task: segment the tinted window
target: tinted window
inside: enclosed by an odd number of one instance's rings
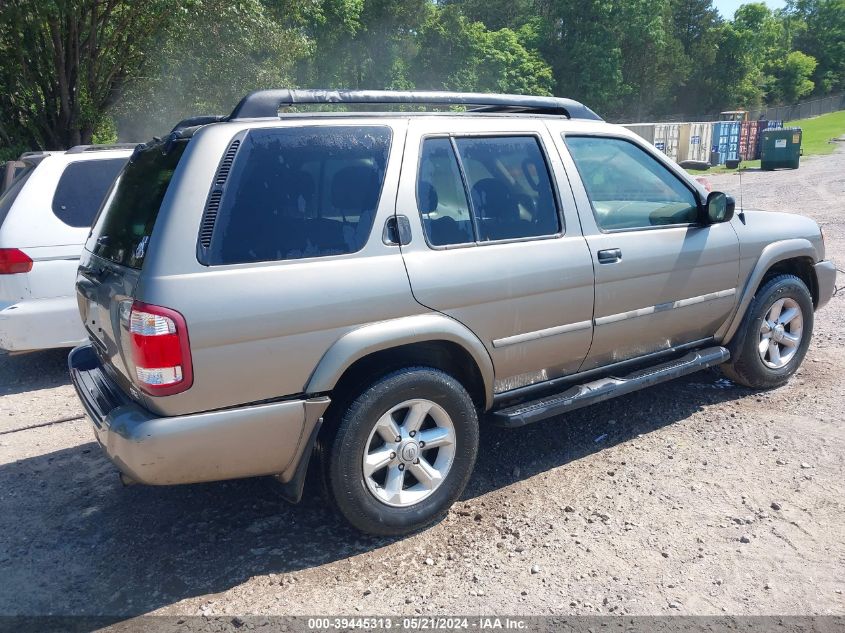
[[[418,206],[429,243],[438,246],[475,242],[474,231],[469,210],[469,205],[455,154],[450,139],[446,138],[427,139],[423,145],[417,184],[417,198]]]
[[[62,174],[53,197],[52,206],[53,213],[64,223],[73,227],[90,227],[103,200],[115,178],[128,159],[113,159],[82,161],[69,164]]]
[[[259,129],[250,131],[243,141],[237,155],[222,199],[211,242],[209,264],[221,264],[283,260],[345,254],[361,250],[369,237],[380,195],[388,156],[391,133],[386,127],[311,126],[294,128]]]
[[[7,216],[16,198],[35,169],[37,165],[28,164],[23,170],[16,174],[14,179],[9,186],[0,197],[0,226]]]
[[[188,142],[182,140],[175,142],[158,142],[136,151],[118,178],[97,219],[86,248],[95,254],[125,266],[136,268],[141,267],[159,210],[172,176]]]
[[[548,169],[538,141],[535,137],[455,138],[459,161],[455,156],[449,139],[429,139],[424,142],[418,178],[418,201],[430,243],[435,245],[458,244],[474,240],[480,242],[554,235],[560,230],[558,214]],[[467,199],[470,207],[471,222],[466,212]]]
[[[576,164],[580,175],[591,201],[598,226],[604,230],[615,230],[692,223],[698,220],[698,207],[696,198],[692,191],[655,158],[634,144],[621,139],[594,137],[565,137],[565,141]]]

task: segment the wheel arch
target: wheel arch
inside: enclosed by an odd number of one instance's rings
[[[461,381],[479,408],[486,410],[492,405],[494,373],[492,361],[486,349],[479,339],[463,324],[442,314],[433,313],[378,322],[355,329],[337,340],[323,356],[305,387],[305,393],[332,393],[333,403],[343,399],[344,393],[351,393],[378,377],[403,366],[424,365],[443,370]]]
[[[792,274],[798,277],[807,285],[813,299],[814,306],[818,306],[819,296],[818,281],[813,267],[819,258],[816,249],[808,239],[796,238],[772,243],[765,247],[748,277],[742,291],[735,313],[716,335],[716,340],[724,345],[731,343],[757,291],[768,279],[779,274]]]

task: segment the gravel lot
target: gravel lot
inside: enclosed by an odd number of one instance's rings
[[[260,479],[172,488],[121,487],[113,468],[101,454],[66,377],[64,352],[0,358],[0,614],[376,614],[723,614],[845,614],[845,389],[841,378],[845,365],[845,298],[838,296],[817,317],[814,342],[802,369],[785,388],[753,394],[709,371],[520,430],[485,429],[477,469],[466,494],[442,523],[415,537],[397,540],[368,538],[355,533],[325,508],[314,485],[298,507],[284,504],[272,480]],[[803,212],[824,225],[829,256],[845,262],[845,151],[826,157],[805,159],[797,172],[748,172],[742,177],[746,207]],[[739,178],[735,175],[712,177],[714,187],[739,195]]]

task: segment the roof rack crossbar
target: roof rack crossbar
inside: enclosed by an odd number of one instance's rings
[[[444,106],[457,105],[466,106],[477,112],[501,112],[563,115],[573,119],[602,120],[597,114],[579,102],[567,98],[499,94],[434,91],[323,90],[273,89],[253,92],[243,98],[230,115],[229,120],[265,118],[278,118],[280,108],[298,105],[351,104],[389,105],[387,104]]]

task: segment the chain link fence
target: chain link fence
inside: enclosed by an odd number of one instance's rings
[[[773,106],[749,110],[749,120],[756,120],[760,119],[790,121],[808,118],[842,110],[845,110],[845,93],[821,98],[809,100],[788,106]],[[685,122],[692,121],[701,122],[718,121],[721,116],[717,113],[702,115],[677,114],[663,115],[651,121],[656,123]],[[623,117],[613,122],[620,123],[639,123],[632,117]]]

